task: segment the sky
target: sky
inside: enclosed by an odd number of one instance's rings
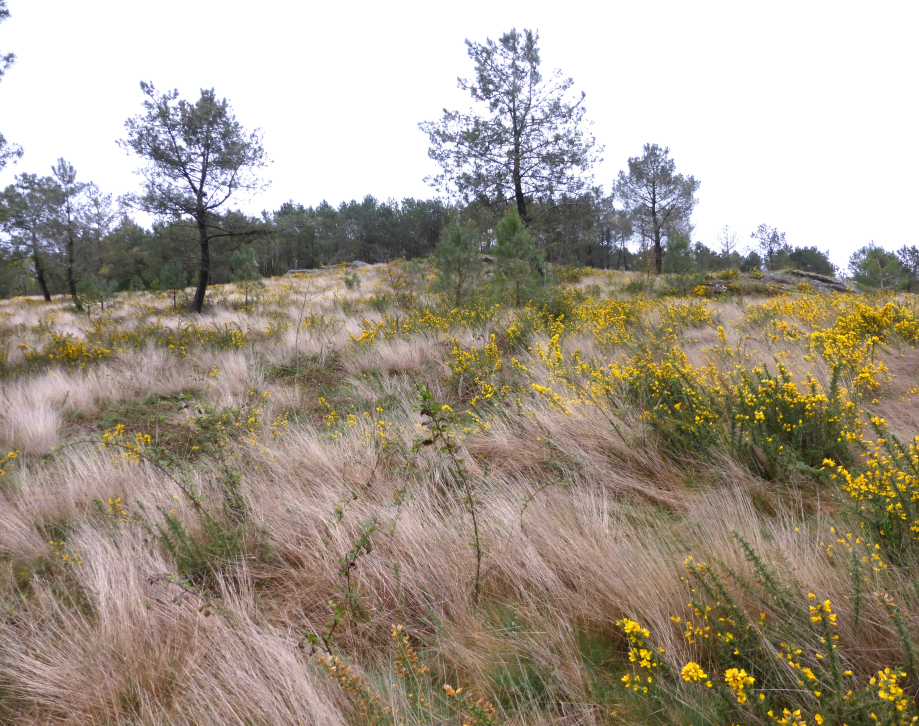
[[[608,193],[619,171],[650,142],[669,147],[678,171],[702,181],[694,214],[695,239],[715,248],[717,233],[728,224],[746,244],[759,223],[777,227],[792,245],[828,249],[833,261],[843,266],[853,251],[872,241],[889,249],[919,242],[909,209],[919,200],[916,76],[919,69],[919,2],[736,2],[618,2],[397,2],[292,2],[288,0],[161,0],[143,3],[115,0],[7,0],[12,17],[0,26],[0,52],[16,52],[17,62],[0,84],[0,132],[26,149],[24,159],[0,173],[0,187],[22,172],[46,174],[59,156],[75,165],[80,180],[93,181],[116,196],[139,188],[138,162],[118,147],[126,119],[141,112],[141,79],[194,101],[205,87],[228,99],[239,121],[248,129],[261,128],[271,164],[265,172],[271,188],[238,206],[251,213],[275,209],[288,199],[311,207],[325,200],[334,205],[370,194],[379,199],[435,196],[423,179],[437,170],[418,122],[440,118],[444,108],[468,110],[473,101],[457,88],[456,78],[474,75],[464,42],[498,38],[510,28],[539,30],[543,75],[558,67],[583,92],[593,135],[605,149],[593,177]]]

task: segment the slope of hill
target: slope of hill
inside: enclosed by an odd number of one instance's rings
[[[806,283],[777,297],[767,286],[691,290],[686,297],[656,297],[643,279],[594,271],[539,306],[516,308],[483,296],[462,309],[442,305],[416,273],[395,264],[272,279],[254,291],[215,287],[208,314],[196,317],[174,309],[171,295],[126,294],[81,316],[63,300],[16,299],[0,303],[0,604],[0,722],[14,724],[691,723],[909,723],[917,712],[919,469],[919,314],[915,299],[818,293]]]

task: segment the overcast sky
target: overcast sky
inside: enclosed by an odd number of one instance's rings
[[[289,0],[159,0],[155,3],[111,0],[7,0],[12,17],[0,26],[0,52],[15,52],[19,59],[0,85],[0,132],[26,149],[24,160],[0,173],[1,186],[23,171],[45,174],[61,155],[75,165],[80,177],[118,195],[138,188],[137,162],[116,146],[127,118],[141,111],[140,79],[195,100],[203,86],[228,99],[245,128],[261,127],[272,163],[266,172],[273,185],[244,206],[250,212],[276,208],[289,198],[308,206],[373,196],[379,199],[434,196],[422,179],[435,170],[417,122],[440,118],[443,108],[468,109],[472,100],[456,88],[456,76],[473,76],[463,40],[495,39],[512,27],[538,29],[544,70],[559,68],[584,92],[594,135],[606,149],[594,177],[608,192],[618,171],[649,142],[669,147],[678,171],[702,181],[694,219],[697,239],[714,247],[717,231],[730,224],[745,241],[760,222],[779,227],[793,246],[816,245],[844,264],[853,250],[873,240],[890,249],[919,242],[911,210],[918,201],[917,94],[919,2],[647,2],[391,2],[293,2]]]

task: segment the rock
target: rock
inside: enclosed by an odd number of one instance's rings
[[[763,282],[784,285],[795,285],[799,283],[799,281],[794,279],[785,273],[780,273],[773,272],[764,274],[761,280]]]
[[[796,287],[806,281],[810,285],[819,292],[839,292],[848,293],[852,291],[848,286],[832,278],[809,272],[797,270],[786,270],[788,271],[767,273],[763,276],[762,281],[779,285],[783,285]]]
[[[482,257],[482,261],[486,263],[490,263],[492,264],[496,262],[496,258],[492,256],[483,254]]]
[[[852,292],[849,287],[836,279],[810,272],[798,270],[790,270],[787,274],[805,278],[835,291],[844,292]]]
[[[360,268],[372,266],[369,264],[359,260],[356,260],[351,262],[347,263],[346,267],[353,268]]]
[[[704,281],[699,285],[716,294],[724,294],[730,292],[729,286],[720,282]]]

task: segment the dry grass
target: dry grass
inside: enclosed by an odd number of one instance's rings
[[[524,397],[513,415],[495,415],[486,428],[463,435],[459,454],[474,485],[483,559],[483,602],[473,608],[475,558],[468,501],[444,457],[429,448],[412,453],[414,439],[429,435],[416,408],[417,383],[424,382],[441,401],[457,395],[449,380],[450,336],[466,348],[486,343],[490,330],[433,332],[357,345],[365,319],[380,320],[380,313],[352,309],[385,278],[379,269],[361,270],[361,293],[344,291],[337,270],[324,279],[268,281],[263,301],[250,312],[234,310],[239,294],[228,290],[202,326],[235,326],[255,342],[240,348],[193,347],[183,358],[151,343],[78,369],[54,365],[9,376],[0,382],[0,444],[21,454],[0,485],[0,722],[14,724],[347,724],[360,722],[354,703],[311,658],[303,636],[329,632],[330,604],[343,600],[341,565],[365,522],[376,521],[372,547],[348,574],[359,606],[336,627],[334,643],[397,706],[405,700],[392,671],[391,623],[401,623],[417,644],[439,684],[458,681],[497,704],[501,723],[628,723],[610,698],[599,699],[597,670],[583,656],[585,637],[603,645],[621,664],[626,646],[614,622],[625,615],[649,627],[675,667],[701,655],[670,622],[685,611],[684,557],[718,558],[746,575],[751,572],[730,532],[738,532],[769,561],[796,577],[802,588],[832,598],[845,622],[850,578],[844,562],[828,560],[818,543],[842,524],[837,503],[792,485],[780,491],[728,456],[689,463],[664,454],[637,410],[625,411],[625,401],[566,412],[539,396]],[[234,428],[197,458],[156,465],[92,443],[66,447],[66,421],[76,415],[99,416],[118,402],[138,402],[153,394],[165,399],[188,393],[216,412],[241,407],[250,421],[257,407],[261,423]],[[206,536],[188,490],[217,518],[228,498],[221,481],[227,465],[240,474],[246,513],[245,545],[228,561],[217,561],[205,584],[176,584],[177,560],[132,515],[156,525],[170,511],[194,537]],[[42,324],[84,339],[88,328],[58,300],[47,307],[22,299],[0,304],[11,345],[39,346]],[[904,434],[918,430],[916,350],[903,347],[884,358],[891,374],[877,408]],[[868,630],[842,629],[842,644],[858,654],[863,672],[894,662],[898,645],[882,609],[867,605]],[[157,318],[176,330],[189,320],[172,315],[167,297],[135,294],[111,304],[108,323],[126,331]],[[687,332],[685,346],[691,361],[703,365],[719,338],[712,326]],[[824,364],[805,365],[802,345],[782,345],[781,356],[797,375],[828,376]],[[732,348],[741,345],[742,307],[724,305],[719,311]],[[327,329],[295,328],[303,310],[334,321]],[[586,356],[606,356],[585,336],[568,341]],[[543,686],[508,686],[528,667]],[[621,285],[626,277],[594,276],[580,283]],[[773,361],[778,349],[759,345],[751,355]],[[128,516],[109,518],[109,501],[119,499]],[[290,325],[272,338],[269,326],[284,318]],[[538,367],[535,356],[514,352],[527,366]],[[320,394],[338,416],[316,402]],[[7,364],[25,361],[18,351]],[[550,380],[541,368],[534,381]]]

